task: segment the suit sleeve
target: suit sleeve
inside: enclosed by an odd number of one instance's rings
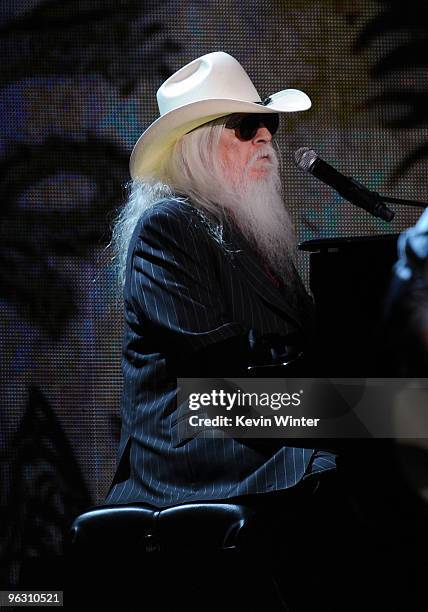
[[[196,355],[207,358],[215,353],[221,355],[226,347],[239,354],[246,351],[248,343],[247,331],[241,323],[229,319],[225,307],[225,302],[215,269],[216,258],[213,250],[216,246],[194,214],[185,212],[181,209],[174,210],[173,204],[159,205],[143,218],[134,250],[130,278],[130,298],[144,330],[150,329],[160,346],[179,360],[183,358],[189,359]]]

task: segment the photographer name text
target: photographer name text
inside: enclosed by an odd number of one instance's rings
[[[212,427],[216,428],[229,427],[270,427],[274,426],[279,427],[317,427],[321,418],[294,417],[290,415],[275,415],[272,417],[261,416],[251,417],[240,416],[236,415],[232,417],[222,416],[216,416],[211,418],[191,415],[188,420],[190,427]]]

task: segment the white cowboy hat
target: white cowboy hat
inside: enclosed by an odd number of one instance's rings
[[[130,159],[130,173],[132,178],[147,177],[157,168],[162,157],[168,149],[174,145],[178,138],[197,127],[214,119],[233,113],[277,113],[303,111],[311,108],[311,99],[303,92],[296,89],[286,89],[271,95],[263,102],[246,72],[236,59],[224,52],[213,52],[197,58],[180,69],[167,79],[157,91],[157,100],[160,113],[160,117],[151,124],[139,138],[134,147]]]

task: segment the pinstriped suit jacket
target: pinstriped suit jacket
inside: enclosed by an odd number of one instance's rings
[[[181,364],[185,364],[202,350],[231,338],[243,337],[251,327],[261,334],[274,333],[285,334],[301,328],[298,313],[291,309],[283,292],[273,284],[251,247],[238,233],[231,231],[226,238],[233,252],[229,255],[210,235],[201,216],[189,203],[163,199],[144,213],[137,224],[129,246],[124,290],[125,318],[122,359],[123,389],[121,408],[122,426],[116,473],[104,503],[121,504],[138,501],[157,507],[164,507],[191,501],[221,499],[288,488],[312,473],[335,467],[334,455],[310,449],[285,446],[248,445],[243,440],[230,438],[193,438],[185,443],[176,443],[176,380]],[[237,354],[227,356],[229,362],[243,357]]]

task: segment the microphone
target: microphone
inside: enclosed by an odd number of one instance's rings
[[[383,203],[382,196],[378,193],[370,190],[355,180],[342,174],[320,158],[312,149],[306,147],[302,147],[295,152],[295,161],[297,166],[302,170],[310,173],[334,189],[345,199],[375,216],[389,222],[393,219],[395,213]]]

